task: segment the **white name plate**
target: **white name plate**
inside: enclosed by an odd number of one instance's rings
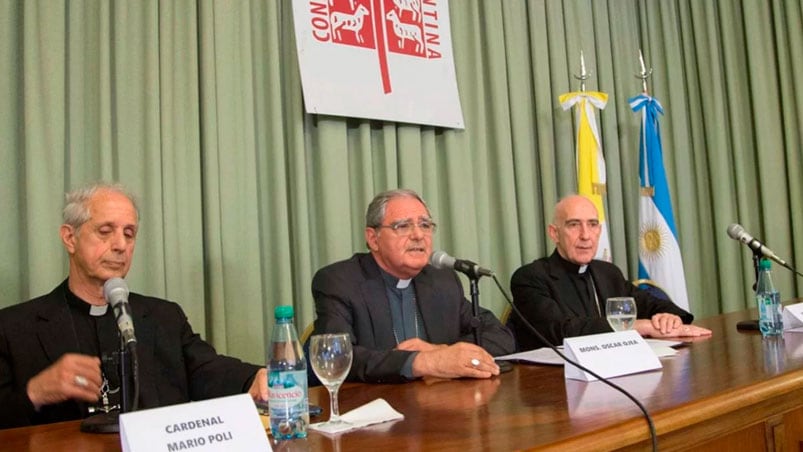
[[[123,452],[150,452],[163,451],[168,452],[189,450],[200,451],[271,450],[266,432],[260,419],[254,403],[248,393],[238,395],[120,414],[120,439]]]
[[[646,341],[634,330],[599,334],[564,339],[564,353],[569,358],[605,378],[609,378],[663,368],[661,362]],[[565,378],[586,381],[595,381],[597,378],[573,365],[567,363],[564,367]]]
[[[803,303],[798,303],[790,305],[784,307],[782,316],[784,331],[788,331],[791,330],[795,332],[803,332],[803,308]]]

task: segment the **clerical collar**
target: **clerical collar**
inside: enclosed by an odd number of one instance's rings
[[[579,265],[571,262],[563,258],[556,249],[550,257],[550,261],[555,263],[564,269],[567,273],[572,274],[576,274],[582,276],[586,275],[588,270],[588,264],[583,265]]]
[[[401,290],[407,289],[410,285],[412,281],[412,278],[408,279],[399,279],[380,268],[380,272],[387,286],[393,288]]]
[[[102,316],[106,314],[108,308],[108,304],[100,305],[93,305],[80,298],[71,291],[68,285],[65,285],[66,294],[66,298],[69,305],[77,309],[81,312],[88,312],[89,315],[94,316]]]

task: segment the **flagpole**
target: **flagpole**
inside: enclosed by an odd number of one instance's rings
[[[641,115],[641,127],[639,141],[639,160],[640,183],[639,212],[639,278],[650,279],[665,291],[673,302],[681,308],[688,310],[689,306],[685,276],[666,174],[663,162],[663,155],[658,117],[663,114],[663,108],[658,101],[648,94],[647,80],[652,75],[652,68],[648,69],[639,50],[639,60],[641,71],[635,76],[642,81],[642,92],[629,100],[630,108]]]
[[[640,72],[636,74],[637,78],[641,79],[642,83],[642,93],[647,96],[649,96],[648,91],[647,79],[651,76],[653,71],[652,66],[648,71],[644,62],[642,50],[639,48],[639,54]],[[654,189],[649,179],[650,172],[648,166],[650,161],[643,155],[641,159],[643,164],[647,166],[644,171],[645,179],[641,189],[641,194],[645,196],[654,196]],[[642,153],[647,152],[646,148],[641,150]],[[642,129],[642,136],[644,132]],[[644,117],[646,121],[646,115]]]
[[[576,111],[576,162],[578,189],[577,193],[590,199],[597,208],[601,229],[596,258],[611,262],[611,251],[603,198],[606,192],[606,173],[600,133],[595,114],[595,109],[601,110],[606,106],[608,98],[606,93],[591,91],[586,92],[586,80],[590,79],[592,71],[588,70],[585,63],[584,54],[580,50],[580,74],[572,73],[575,78],[580,81],[579,91],[566,93],[559,96],[560,105],[565,111],[574,107]]]

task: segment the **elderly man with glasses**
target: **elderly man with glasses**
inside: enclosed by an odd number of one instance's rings
[[[513,336],[491,312],[483,309],[480,315],[483,348],[473,344],[471,304],[464,298],[462,286],[454,271],[434,268],[428,264],[436,225],[425,203],[418,194],[411,190],[399,189],[378,194],[371,202],[366,213],[365,239],[370,252],[356,254],[349,259],[326,266],[318,271],[311,282],[317,316],[314,333],[350,333],[354,347],[353,363],[348,379],[354,381],[379,382],[402,382],[424,377],[457,378],[461,377],[486,378],[499,374],[499,368],[492,357],[514,352]]]

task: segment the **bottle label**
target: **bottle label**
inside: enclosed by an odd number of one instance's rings
[[[289,405],[294,405],[302,401],[304,397],[304,388],[298,384],[297,375],[292,375],[304,372],[276,372],[276,379],[272,378],[268,388],[269,400],[285,403]]]
[[[759,327],[763,336],[774,336],[781,335],[783,331],[782,304],[780,302],[780,294],[776,291],[761,293],[757,294],[757,301],[759,313]]]
[[[306,371],[273,371],[269,373],[268,386],[268,397],[272,435],[278,440],[306,437],[306,428],[309,422],[307,391],[307,376]]]

